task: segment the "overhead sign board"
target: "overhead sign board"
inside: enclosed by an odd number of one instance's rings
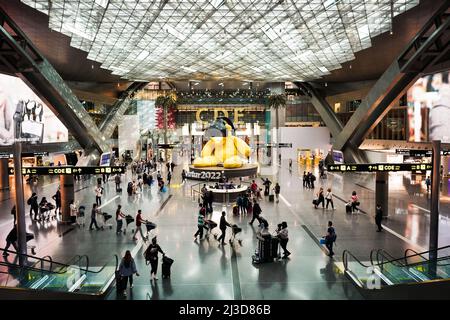
[[[258,143],[258,146],[272,147],[275,148],[292,148],[292,143]]]
[[[330,172],[384,172],[407,171],[423,171],[432,170],[432,164],[426,164],[404,163],[395,163],[391,164],[387,163],[381,164],[344,164],[328,165],[327,169]]]
[[[70,175],[93,174],[122,174],[126,172],[126,167],[120,166],[110,166],[106,167],[86,166],[61,167],[26,167],[22,168],[22,174],[25,175],[31,174],[34,175]],[[8,167],[9,175],[14,175],[14,168]]]
[[[431,157],[433,153],[432,154],[432,150],[425,150],[405,149],[396,149],[396,154],[399,154],[414,157]],[[450,150],[441,150],[441,155],[446,156],[450,155]]]

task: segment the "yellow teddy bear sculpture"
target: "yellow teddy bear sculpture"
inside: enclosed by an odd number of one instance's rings
[[[207,167],[216,166],[222,163],[224,168],[237,168],[242,167],[243,161],[239,155],[239,154],[246,158],[250,157],[251,150],[247,143],[241,139],[231,134],[231,126],[226,125],[226,131],[227,133],[225,137],[212,137],[203,148],[201,153],[201,157],[195,159],[193,163],[194,167]]]

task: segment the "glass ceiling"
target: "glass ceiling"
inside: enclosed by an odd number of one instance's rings
[[[181,79],[233,79],[269,81],[305,81],[319,78],[332,70],[340,68],[342,63],[352,60],[355,52],[371,47],[371,38],[391,29],[392,17],[402,13],[419,4],[418,0],[198,0],[21,0],[26,4],[48,15],[50,28],[71,37],[71,46],[88,52],[88,58],[101,63],[103,68],[110,70],[115,74],[131,80]]]

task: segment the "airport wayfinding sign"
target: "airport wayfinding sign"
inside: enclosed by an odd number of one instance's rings
[[[126,167],[122,166],[65,166],[67,167],[59,166],[56,167],[53,166],[49,167],[22,167],[22,175],[30,175],[28,174],[37,175],[71,175],[94,174],[122,174],[126,172]],[[8,167],[9,175],[14,175],[14,167]]]
[[[385,163],[380,163],[376,164],[344,164],[328,165],[326,169],[330,172],[385,172],[408,171],[423,171],[432,170],[432,164],[412,163],[391,163],[393,164]]]

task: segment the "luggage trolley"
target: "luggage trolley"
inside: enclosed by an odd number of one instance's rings
[[[231,243],[229,244],[234,244],[234,240],[236,240],[236,235],[242,231],[242,227],[241,229],[237,224],[233,224],[231,228],[232,228],[232,235],[229,241]],[[241,247],[242,245],[242,239],[237,239],[238,242]]]
[[[55,216],[51,216],[51,211],[55,209],[56,207],[56,206],[50,203],[46,203],[46,205],[42,207],[39,207],[39,213],[40,221],[44,222],[45,221],[49,222],[51,217],[51,219],[55,219],[56,218],[56,214],[55,212]]]
[[[109,227],[111,230],[113,226],[111,223],[108,223],[108,219],[109,221],[112,217],[113,216],[105,212],[103,212],[97,215],[99,216],[97,217],[101,218],[99,222],[101,223],[100,228],[103,229],[107,227]]]
[[[123,231],[124,234],[126,234],[126,231],[129,225],[135,221],[135,219],[130,215],[126,215],[125,219],[126,223],[125,227]],[[133,230],[133,228],[131,232],[135,231]]]
[[[156,224],[149,221],[148,220],[145,224],[147,232],[146,235],[146,239],[149,239],[149,235],[153,229],[155,229],[157,225]]]
[[[215,238],[217,237],[216,235],[212,233],[212,230],[217,227],[217,223],[212,220],[206,219],[204,221],[204,228],[206,229],[205,238],[208,239],[209,239],[209,235],[212,234]]]

